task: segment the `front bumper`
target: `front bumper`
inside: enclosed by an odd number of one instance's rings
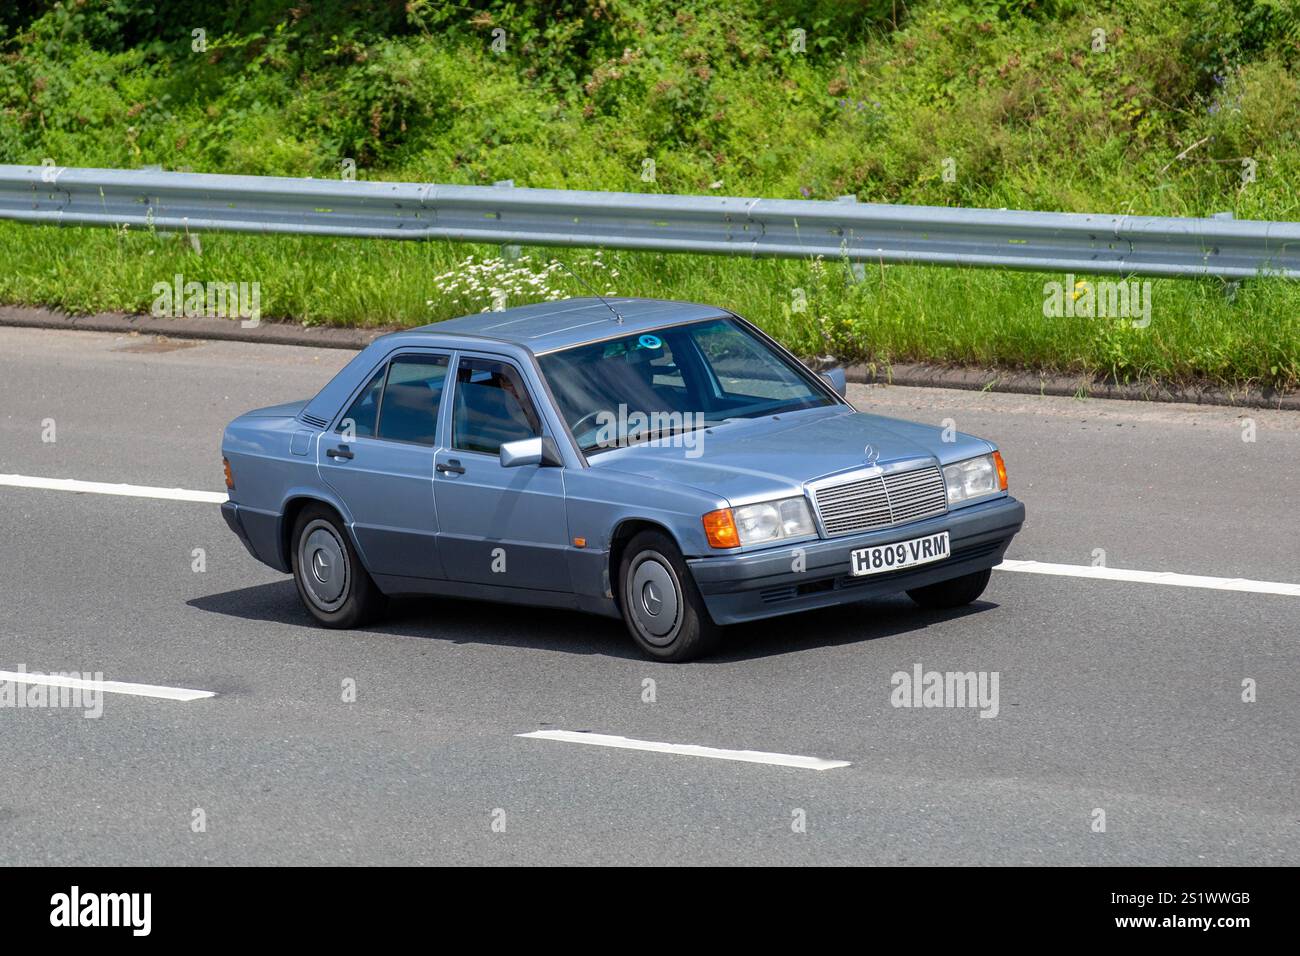
[[[941,516],[876,531],[827,540],[813,540],[752,553],[694,558],[687,561],[714,622],[725,625],[858,601],[884,594],[900,592],[986,569],[999,564],[1012,537],[1021,529],[1025,514],[1024,504],[1009,496],[957,509]],[[952,556],[943,561],[883,574],[853,577],[850,568],[850,554],[854,549],[903,541],[948,530]]]

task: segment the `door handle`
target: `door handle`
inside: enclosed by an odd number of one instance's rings
[[[337,448],[333,448],[327,449],[326,453],[328,457],[339,459],[354,459],[354,453],[349,449],[347,445],[342,445]]]
[[[465,468],[461,466],[459,460],[452,459],[445,463],[436,463],[435,468],[437,473],[450,475],[460,475],[465,473]]]

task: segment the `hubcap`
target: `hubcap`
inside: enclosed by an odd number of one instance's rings
[[[651,643],[662,646],[673,642],[680,623],[679,618],[680,602],[677,581],[672,571],[658,555],[650,554],[638,562],[633,569],[629,589],[629,603],[633,618],[644,638]]]
[[[299,568],[304,590],[313,604],[323,611],[334,611],[346,601],[349,582],[349,570],[347,556],[342,542],[330,524],[319,519],[312,522],[304,529],[299,548]]]
[[[661,598],[656,591],[655,586],[653,581],[649,581],[644,585],[643,592],[643,606],[646,612],[652,616],[657,616],[661,610],[663,602]]]
[[[312,561],[312,569],[317,581],[323,584],[328,581],[331,569],[328,558],[324,550],[317,550],[313,556]]]

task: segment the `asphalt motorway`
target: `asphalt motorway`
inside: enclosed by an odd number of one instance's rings
[[[310,624],[290,579],[254,562],[226,527],[215,504],[0,485],[0,671],[103,673],[105,679],[213,692],[191,702],[108,693],[98,720],[69,708],[0,706],[0,864],[1295,864],[1299,862],[1300,596],[996,571],[982,601],[959,612],[921,612],[902,596],[737,629],[719,658],[681,666],[641,660],[618,622],[569,613],[446,600],[402,600],[387,623],[357,632],[326,631]],[[1296,413],[856,386],[849,396],[863,409],[956,427],[998,441],[1029,518],[1008,559],[1300,583],[1300,543],[1294,490],[1300,423]],[[352,352],[7,328],[0,331],[0,474],[221,491],[220,430],[240,411],[313,394]],[[975,707],[895,708],[891,674],[924,670],[997,673],[998,715],[986,720]],[[650,741],[820,757],[850,764],[825,771],[519,737],[538,730],[583,731]]]

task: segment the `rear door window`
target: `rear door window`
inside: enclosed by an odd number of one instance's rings
[[[448,356],[413,353],[395,356],[390,362],[379,411],[377,434],[379,438],[430,446],[435,445],[438,410],[446,379],[448,367]]]

